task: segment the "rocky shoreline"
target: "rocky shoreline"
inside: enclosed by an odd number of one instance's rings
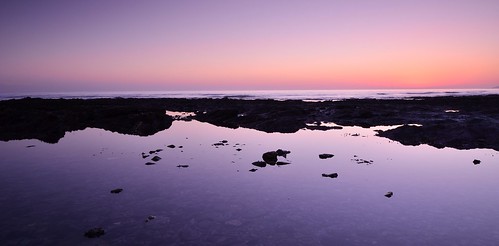
[[[326,130],[350,126],[369,127],[383,125],[403,125],[387,131],[379,131],[378,135],[409,145],[428,144],[437,148],[450,147],[458,149],[489,148],[499,150],[499,94],[486,96],[444,97],[427,97],[407,99],[352,99],[340,101],[306,102],[295,100],[281,101],[265,100],[215,99],[126,99],[122,98],[108,99],[42,99],[30,98],[0,101],[0,140],[4,141],[24,139],[37,139],[49,143],[56,143],[69,131],[81,130],[87,127],[94,127],[124,134],[147,136],[169,128],[174,120],[188,120],[193,119],[219,126],[233,128],[244,127],[269,132],[292,133],[304,128],[315,130]],[[168,111],[194,112],[195,115],[177,119],[164,113]],[[323,123],[334,123],[340,126],[333,126]]]

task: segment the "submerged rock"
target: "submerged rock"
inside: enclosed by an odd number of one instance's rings
[[[266,166],[266,162],[262,161],[255,161],[257,162],[253,162],[252,165],[259,167],[263,167],[262,168]]]
[[[474,165],[480,164],[482,162],[480,160],[476,159],[474,159],[473,162]]]
[[[333,173],[329,174],[324,173],[323,172],[322,177],[337,178],[338,176],[338,174],[337,173]]]
[[[149,215],[145,221],[146,222],[148,222],[155,219],[156,217],[157,216],[150,215],[150,217]]]
[[[326,159],[331,158],[335,155],[331,154],[325,154],[327,153],[323,154],[319,154],[319,158],[322,159]]]
[[[278,156],[276,151],[269,151],[271,152],[267,152],[262,155],[262,159],[268,164],[273,165],[277,162],[277,156]]]
[[[158,156],[154,156],[151,160],[155,162],[156,162],[162,159],[162,158]]]
[[[105,234],[104,228],[98,227],[96,228],[91,229],[84,233],[84,236],[88,238],[96,238],[101,236]]]
[[[387,192],[384,196],[388,198],[391,198],[393,196],[393,192],[389,191],[390,192]]]
[[[124,190],[121,188],[116,188],[118,189],[114,189],[110,191],[110,193],[117,194],[122,192]]]

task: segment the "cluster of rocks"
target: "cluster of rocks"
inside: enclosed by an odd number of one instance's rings
[[[359,159],[357,155],[355,155],[353,156],[355,157],[350,160],[353,161],[357,163],[358,164],[363,164],[370,165],[374,163],[374,161],[372,160],[368,160],[360,158]]]
[[[291,164],[288,162],[282,161],[278,161],[278,157],[288,158],[286,156],[292,152],[286,150],[278,149],[279,150],[265,152],[262,156],[263,161],[256,161],[251,164],[253,165],[262,168],[267,166],[268,165],[275,166],[273,165],[281,166]],[[253,168],[248,171],[254,172],[258,170]]]

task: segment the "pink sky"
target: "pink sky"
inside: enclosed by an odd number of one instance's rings
[[[232,89],[354,89],[377,88],[491,88],[499,85],[499,1],[490,0],[464,1],[459,0],[437,1],[299,1],[287,0],[283,1],[67,1],[35,1],[28,3],[13,1],[0,3],[0,92],[44,91],[133,90],[209,90]]]

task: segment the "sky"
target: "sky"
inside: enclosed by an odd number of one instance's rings
[[[23,92],[159,90],[225,90],[294,89],[355,89],[444,88],[489,88],[499,86],[499,0],[368,0],[306,1],[284,0],[240,0],[165,1],[97,0],[76,1],[64,0],[19,0],[0,2],[0,92]]]

